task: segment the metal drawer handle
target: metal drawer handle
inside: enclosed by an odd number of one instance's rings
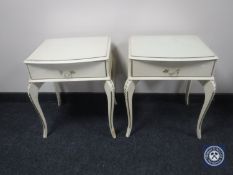
[[[76,72],[72,70],[73,71],[61,71],[64,78],[72,78],[72,75]]]
[[[180,71],[180,70],[181,69],[177,68],[174,70],[170,70],[167,68],[166,68],[162,71],[165,73],[167,73],[171,76],[178,75]]]

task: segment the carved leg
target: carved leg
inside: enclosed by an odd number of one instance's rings
[[[186,105],[189,105],[189,97],[191,85],[191,80],[189,80],[185,83],[187,83],[186,86],[186,90],[185,99]]]
[[[47,138],[47,125],[46,120],[43,113],[38,100],[38,94],[40,87],[44,84],[42,83],[29,83],[28,88],[28,95],[31,101],[39,115],[42,125],[43,129],[43,138]]]
[[[112,68],[111,73],[111,78],[114,84],[116,84],[116,69],[117,71],[116,66],[116,59],[114,58],[112,52],[111,55],[112,65],[111,63],[112,67],[111,65]],[[116,95],[114,98],[114,104],[117,105]]]
[[[133,118],[132,101],[133,95],[137,81],[127,80],[124,86],[124,90],[125,98],[126,105],[128,118],[128,126],[126,134],[126,137],[129,137],[132,129]]]
[[[207,80],[209,81],[199,81],[202,85],[204,87],[205,97],[204,103],[200,113],[197,125],[197,131],[196,129],[198,139],[201,139],[201,131],[203,120],[208,109],[211,103],[215,93],[216,89],[216,85],[214,80],[209,80],[211,81]]]
[[[61,89],[60,84],[55,82],[54,84],[55,94],[56,92],[57,101],[59,108],[61,105],[61,97],[60,92],[61,94]]]
[[[115,96],[114,100],[114,104],[117,105],[117,101]]]
[[[113,138],[116,138],[116,135],[113,123],[113,119],[114,107],[115,91],[114,85],[112,81],[113,80],[109,80],[105,82],[104,88],[107,96],[108,104],[108,115],[109,123],[110,131],[112,135]]]

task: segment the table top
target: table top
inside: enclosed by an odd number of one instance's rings
[[[49,39],[45,40],[25,61],[25,63],[41,63],[70,62],[74,61],[78,62],[104,60],[108,59],[109,56],[111,39],[108,37],[80,37],[78,38],[69,38]]]
[[[132,59],[152,60],[156,60],[156,59],[165,61],[168,60],[170,61],[175,60],[179,60],[181,61],[185,59],[191,60],[210,59],[217,59],[216,55],[210,50],[200,38],[194,35],[159,35],[157,36],[135,36],[131,37],[129,44],[129,58]]]

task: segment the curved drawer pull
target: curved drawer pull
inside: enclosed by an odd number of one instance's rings
[[[180,70],[181,69],[177,68],[174,70],[170,70],[167,68],[166,68],[162,71],[165,73],[169,74],[171,76],[177,76],[179,74]]]

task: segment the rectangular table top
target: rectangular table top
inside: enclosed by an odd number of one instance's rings
[[[25,61],[25,63],[44,63],[49,62],[47,63],[62,62],[77,61],[84,60],[88,61],[103,60],[108,59],[108,56],[110,51],[110,47],[111,39],[108,37],[81,37],[77,38],[67,38],[49,39],[45,40]]]
[[[153,59],[159,58],[162,60],[171,59],[169,60],[176,59],[181,59],[179,60],[186,59],[196,59],[200,60],[201,58],[216,59],[218,58],[216,56],[200,38],[194,35],[159,35],[157,36],[135,36],[131,37],[129,44],[129,58],[133,59],[148,58],[148,60]]]

